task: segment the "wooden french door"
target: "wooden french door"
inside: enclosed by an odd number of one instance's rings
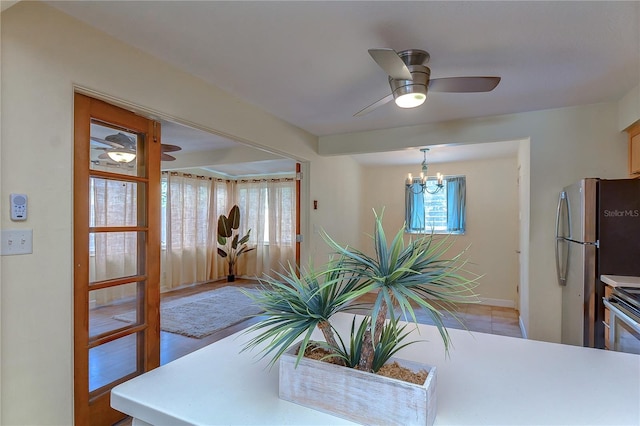
[[[159,123],[99,100],[76,93],[74,109],[74,404],[75,425],[111,425],[123,419],[124,415],[110,407],[110,391],[114,386],[154,368],[160,364],[159,291],[160,259],[160,172],[161,144]]]

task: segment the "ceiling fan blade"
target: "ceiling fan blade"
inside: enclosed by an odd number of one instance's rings
[[[182,150],[182,149],[180,146],[167,144],[161,144],[161,150],[163,153],[168,152],[174,152]]]
[[[500,77],[487,77],[477,76],[475,77],[456,77],[433,79],[429,80],[429,91],[440,92],[456,92],[460,93],[481,92],[485,92],[492,91],[497,86],[501,79]]]
[[[124,148],[135,149],[136,145],[136,141],[132,137],[128,136],[121,132],[111,135],[105,136],[105,140],[119,144],[123,146]]]
[[[110,148],[119,148],[121,149],[126,148],[122,144],[104,139],[92,136],[90,139],[95,142],[102,144]]]
[[[393,96],[394,95],[390,94],[366,107],[360,111],[353,115],[356,117],[362,116],[385,104],[393,99]]]
[[[370,55],[379,66],[392,78],[398,80],[413,80],[410,72],[406,65],[397,53],[392,49],[383,48],[381,49],[369,49],[368,51]]]
[[[176,160],[176,158],[168,154],[162,153],[161,156],[161,161],[172,161]]]

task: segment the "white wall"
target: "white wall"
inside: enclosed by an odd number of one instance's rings
[[[483,276],[476,290],[485,303],[503,306],[516,307],[518,275],[517,251],[519,246],[518,215],[517,171],[516,157],[452,163],[440,163],[430,164],[431,173],[439,172],[445,175],[466,175],[467,226],[466,233],[455,237],[455,243],[448,255],[452,257],[469,247],[465,256],[470,262],[468,269]],[[408,172],[417,172],[419,161],[415,167],[399,166],[388,167],[373,166],[365,167],[363,178],[363,225],[367,234],[372,234],[374,223],[373,208],[380,212],[384,206],[384,228],[390,239],[405,222],[404,211],[405,196],[404,191],[404,181]],[[365,248],[371,246],[371,238],[363,237],[360,245]]]
[[[518,307],[520,315],[520,325],[524,337],[528,338],[529,322],[529,301],[530,285],[529,281],[530,255],[529,250],[530,228],[530,200],[531,196],[530,179],[530,140],[527,139],[520,142],[518,153],[518,181],[519,185],[518,196],[519,214],[520,252],[519,261],[520,277],[519,300]]]
[[[622,178],[627,177],[627,137],[618,128],[618,106],[616,102],[591,105],[431,124],[323,137],[318,141],[321,154],[334,155],[368,151],[387,151],[441,144],[461,144],[530,139],[530,192],[529,231],[530,235],[528,251],[529,272],[528,281],[529,288],[528,305],[520,308],[528,312],[527,332],[530,338],[555,342],[560,342],[561,292],[555,277],[554,246],[554,226],[557,195],[563,187],[583,177]]]
[[[622,130],[627,128],[640,119],[640,85],[638,85],[623,97],[618,103],[618,128]]]
[[[320,236],[320,231],[324,230],[337,242],[344,245],[351,245],[358,244],[362,232],[361,218],[359,214],[363,202],[361,193],[362,177],[361,167],[348,156],[340,157],[320,157],[311,163],[311,190],[312,198],[309,202],[310,209],[310,217],[312,240],[311,253],[317,253],[311,261],[317,267],[328,260],[328,253],[327,246]],[[313,208],[313,202],[317,200],[317,210]],[[308,259],[302,258],[300,262],[304,265]]]
[[[359,238],[359,218],[348,210],[359,211],[359,166],[348,157],[328,159],[317,156],[317,138],[276,118],[150,56],[120,42],[38,2],[21,2],[1,13],[1,88],[2,128],[1,199],[6,200],[13,191],[29,194],[30,217],[26,223],[9,222],[8,210],[2,209],[1,224],[3,229],[33,228],[33,255],[2,256],[1,344],[2,410],[0,423],[4,425],[68,425],[73,423],[73,261],[72,257],[73,155],[73,92],[76,85],[104,94],[136,109],[155,112],[158,116],[174,118],[276,152],[303,162],[306,177],[303,183],[303,230],[309,230],[317,223],[346,242],[353,243]],[[305,231],[302,258],[325,257],[326,248],[314,241],[318,236]],[[308,209],[310,199],[319,199],[321,208],[311,214]]]

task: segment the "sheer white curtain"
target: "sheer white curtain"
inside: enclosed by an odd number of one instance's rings
[[[236,183],[236,201],[241,211],[241,230],[242,235],[251,228],[250,246],[255,246],[256,250],[243,255],[239,261],[238,270],[238,275],[261,276],[265,274],[271,274],[275,271],[282,272],[287,268],[289,263],[295,263],[295,231],[296,213],[295,179],[282,179],[242,180]]]
[[[137,226],[137,183],[96,178],[92,178],[90,182],[90,227],[125,226]],[[134,275],[137,273],[137,236],[135,232],[111,232],[109,233],[95,233],[90,236],[90,281],[94,282]],[[135,292],[135,286],[119,286],[92,292],[91,301],[97,306],[103,305],[118,299],[133,296]]]
[[[228,193],[225,182],[215,181],[210,178],[172,172],[162,174],[166,187],[166,202],[164,206],[164,241],[163,248],[161,290],[165,291],[188,284],[207,281],[219,276],[220,265],[216,253],[216,228],[218,211],[223,211],[227,206]]]
[[[267,182],[269,198],[269,207],[267,212],[269,227],[269,261],[264,263],[264,268],[268,267],[270,271],[281,271],[283,267],[288,268],[289,263],[295,264],[296,210],[296,193],[295,180],[291,179],[281,180],[272,180]]]
[[[242,256],[238,263],[237,275],[260,276],[277,271],[282,272],[289,262],[295,262],[295,179],[277,179],[233,182],[227,180],[206,178],[173,172],[162,175],[162,220],[161,291],[167,291],[185,285],[217,279],[227,275],[227,262],[217,254],[217,219],[222,214],[227,214],[234,202],[241,208],[241,232],[251,229],[250,245],[257,249]],[[90,242],[92,257],[90,276],[92,282],[137,274],[137,242],[135,232],[95,233]],[[138,183],[115,181],[95,178],[91,182],[91,226],[137,226],[136,202]],[[135,295],[135,285],[95,291],[93,296],[98,306],[121,298]]]
[[[227,276],[228,268],[226,260],[217,254],[217,220],[220,215],[228,213],[232,206],[233,193],[234,187],[234,182],[229,180],[213,179],[213,192],[215,195],[214,214],[212,218],[212,223],[214,235],[214,243],[216,246],[211,247],[211,258],[212,258],[210,275],[211,279],[215,279]]]

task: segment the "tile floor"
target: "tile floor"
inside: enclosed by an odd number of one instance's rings
[[[460,304],[457,309],[456,315],[458,319],[454,318],[451,314],[445,314],[443,322],[447,328],[466,329],[475,332],[479,332],[523,338],[519,324],[519,314],[517,310],[509,308],[479,304]],[[417,309],[416,316],[419,323],[434,325],[432,318],[427,314]],[[362,298],[362,302],[371,302],[372,298],[369,294]],[[463,324],[457,320],[461,320]]]

